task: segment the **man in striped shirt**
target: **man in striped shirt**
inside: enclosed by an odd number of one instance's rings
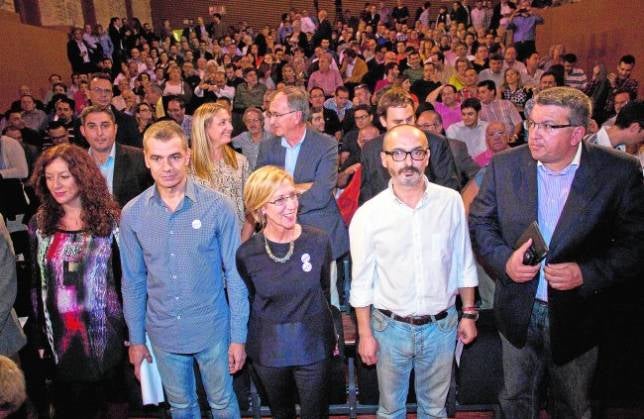
[[[572,87],[583,91],[587,85],[587,77],[585,73],[581,68],[575,67],[577,60],[576,55],[569,53],[564,56],[564,82],[565,86]]]
[[[538,93],[528,120],[529,135],[527,147],[517,147],[495,156],[488,167],[480,191],[470,209],[470,226],[473,248],[495,281],[495,315],[501,336],[504,383],[499,399],[503,416],[511,418],[538,417],[541,385],[547,377],[555,417],[587,418],[591,413],[590,394],[601,335],[597,330],[600,319],[610,316],[611,327],[630,326],[623,330],[633,330],[630,317],[613,315],[608,299],[600,296],[610,288],[618,284],[635,286],[641,278],[644,244],[641,239],[644,229],[644,186],[639,162],[629,155],[583,142],[591,112],[591,101],[582,91],[568,87],[554,87]],[[538,236],[534,233],[526,242],[521,239],[522,234],[535,220],[548,250],[543,260],[526,258],[526,252]],[[629,296],[622,291],[619,298],[628,300]]]

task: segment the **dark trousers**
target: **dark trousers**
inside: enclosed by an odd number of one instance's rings
[[[53,401],[56,419],[94,419],[102,412],[111,419],[128,418],[127,396],[124,381],[123,368],[120,364],[105,374],[102,380],[94,382],[71,382],[54,379]]]
[[[548,313],[548,308],[545,304],[535,303],[528,329],[527,341],[523,348],[518,348],[513,345],[501,334],[504,383],[499,399],[503,417],[510,419],[518,418],[535,419],[539,417],[540,402],[539,398],[541,385],[545,377],[548,377],[549,393],[552,400],[550,412],[552,418],[591,418],[590,390],[596,366],[598,352],[597,346],[565,364],[557,365],[552,362]]]
[[[521,61],[525,61],[532,53],[536,51],[535,40],[529,41],[523,41],[514,43],[517,53],[517,60]]]
[[[330,360],[326,359],[310,365],[286,367],[269,367],[253,364],[253,369],[261,387],[267,396],[273,419],[290,419],[296,417],[295,404],[293,388],[296,387],[300,406],[300,415],[302,419],[328,418],[328,372],[330,368]]]

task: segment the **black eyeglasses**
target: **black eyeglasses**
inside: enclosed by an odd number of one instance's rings
[[[281,207],[285,206],[287,203],[287,201],[298,201],[300,196],[300,194],[296,192],[293,192],[293,193],[286,195],[276,199],[273,201],[268,201],[268,203]]]
[[[528,129],[532,130],[536,130],[538,127],[544,131],[549,134],[553,133],[555,130],[560,129],[571,127],[575,127],[577,125],[569,124],[562,124],[556,125],[558,124],[544,123],[539,123],[532,120],[528,120],[526,121]]]
[[[387,151],[383,150],[383,153],[390,156],[395,161],[400,162],[406,160],[407,156],[409,155],[413,161],[420,161],[424,160],[428,153],[428,149],[415,149],[411,151],[407,151],[398,149],[396,149],[392,151]]]

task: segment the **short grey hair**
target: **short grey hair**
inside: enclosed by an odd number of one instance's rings
[[[301,123],[305,123],[309,119],[310,111],[308,93],[302,88],[295,86],[286,86],[276,90],[271,97],[272,102],[278,94],[282,94],[286,96],[288,106],[291,111],[297,111],[301,112]]]
[[[581,91],[575,88],[567,87],[552,87],[539,92],[535,99],[535,104],[542,105],[552,105],[568,109],[570,112],[570,124],[576,126],[581,126],[587,128],[592,111],[592,103],[590,98]]]

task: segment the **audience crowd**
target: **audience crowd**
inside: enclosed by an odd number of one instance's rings
[[[158,28],[133,18],[112,17],[106,29],[101,24],[73,29],[66,47],[72,75],[50,74],[48,94],[40,98],[25,84],[0,119],[1,273],[0,281],[0,356],[0,378],[17,380],[13,392],[0,391],[0,417],[23,404],[25,383],[14,362],[24,368],[28,398],[24,412],[48,417],[50,401],[58,418],[89,418],[103,411],[110,417],[128,417],[128,401],[124,383],[141,375],[141,366],[155,355],[173,418],[200,418],[192,362],[198,363],[212,417],[240,417],[231,377],[248,363],[275,417],[295,417],[292,387],[297,389],[303,418],[327,417],[330,361],[338,354],[337,308],[355,307],[360,357],[365,365],[376,364],[381,398],[378,413],[384,417],[403,417],[411,368],[415,371],[419,417],[444,416],[455,344],[475,342],[479,310],[494,308],[502,342],[505,384],[498,399],[506,417],[534,417],[539,382],[548,375],[554,412],[565,417],[588,417],[589,387],[597,360],[597,343],[591,332],[593,298],[613,285],[637,279],[644,256],[644,111],[632,73],[637,59],[626,50],[618,61],[581,69],[575,53],[562,44],[536,51],[536,26],[544,24],[539,7],[552,5],[547,0],[455,1],[435,14],[428,1],[416,11],[398,2],[368,2],[358,14],[347,10],[332,22],[325,11],[288,10],[275,25],[257,28],[246,22],[228,22],[225,16],[194,17],[185,28],[172,28],[168,19]],[[534,220],[550,253],[533,263],[524,256],[540,237],[519,238]],[[25,339],[13,308],[17,288],[31,290]],[[352,262],[351,287],[342,265]],[[21,274],[32,277],[30,284],[15,285]],[[51,393],[44,389],[45,375],[54,381]],[[27,271],[16,272],[16,262],[26,260]]]

